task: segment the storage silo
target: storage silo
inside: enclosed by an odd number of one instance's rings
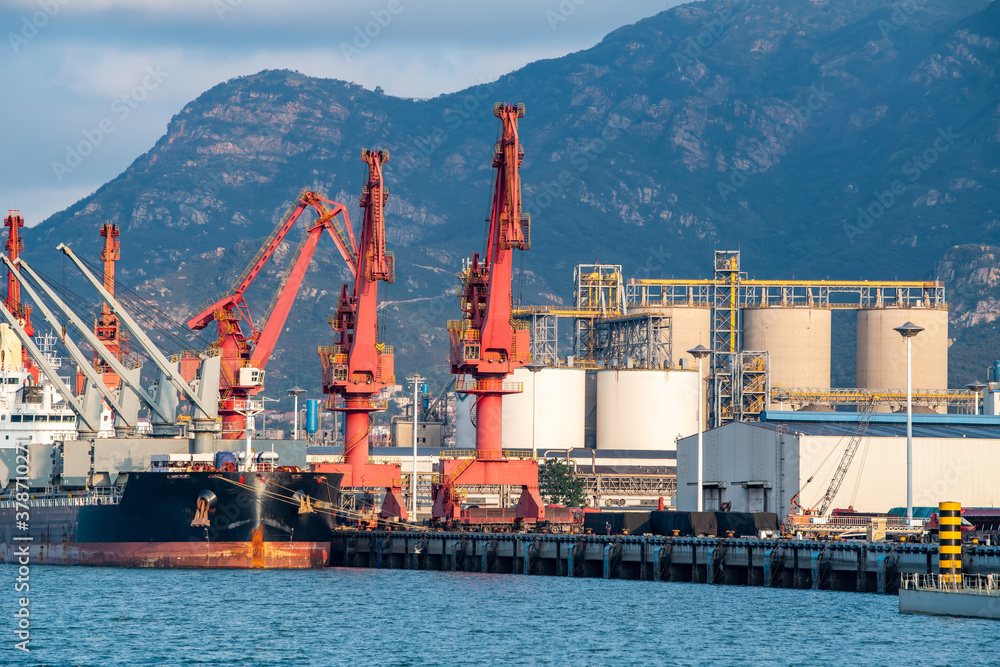
[[[596,445],[597,449],[658,450],[672,451],[676,449],[677,436],[684,437],[697,432],[697,406],[699,377],[696,369],[688,370],[603,370],[597,372],[597,432]]]
[[[516,370],[506,381],[522,383],[523,389],[521,393],[505,395],[503,399],[502,422],[502,440],[504,449],[527,450],[535,449],[542,455],[545,450],[583,447],[585,443],[586,370],[574,368],[543,368],[535,372],[523,367]]]
[[[701,344],[707,348],[712,347],[711,328],[711,307],[683,306],[672,307],[648,307],[630,308],[629,315],[654,315],[671,318],[671,367],[679,367],[682,359],[686,359],[689,368],[697,368],[697,361],[685,352]],[[706,378],[710,373],[710,362],[703,365],[703,374]]]
[[[912,339],[912,389],[948,389],[948,313],[946,309],[911,308],[859,309],[857,319],[857,387],[872,389],[906,389],[906,342],[894,329],[909,321],[925,329]]]
[[[829,388],[831,384],[831,310],[818,308],[764,307],[743,309],[743,350],[769,352],[770,384],[791,388]]]
[[[585,446],[585,403],[586,369],[546,368],[533,372],[526,368],[518,368],[504,382],[520,382],[523,387],[522,393],[508,394],[503,397],[502,418],[502,443],[504,449],[531,450],[535,446],[540,453],[547,449],[562,449]],[[476,397],[459,393],[456,414],[456,447],[460,449],[475,449],[475,430],[470,415]]]

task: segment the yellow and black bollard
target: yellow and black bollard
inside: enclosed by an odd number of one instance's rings
[[[938,515],[939,531],[939,577],[942,585],[960,585],[962,581],[962,548],[961,525],[961,502],[940,502]]]

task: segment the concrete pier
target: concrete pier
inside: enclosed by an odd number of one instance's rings
[[[679,537],[564,535],[511,533],[340,531],[332,538],[330,566],[450,571],[667,581],[897,594],[902,573],[930,574],[938,571],[938,545],[924,544]],[[1000,573],[1000,547],[968,546],[963,553],[963,571],[968,574]]]

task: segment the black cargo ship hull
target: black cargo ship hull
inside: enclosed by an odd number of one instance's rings
[[[250,473],[232,472],[185,472],[181,473],[131,473],[119,502],[112,504],[80,504],[99,502],[87,497],[30,500],[20,506],[10,499],[0,507],[0,562],[16,562],[27,544],[31,563],[166,567],[294,568],[319,567],[329,565],[330,539],[337,522],[333,508],[338,505],[340,474],[282,472]]]

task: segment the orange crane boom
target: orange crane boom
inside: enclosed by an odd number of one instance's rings
[[[227,439],[244,438],[246,400],[263,390],[264,370],[277,342],[302,283],[309,264],[324,230],[331,236],[349,268],[355,273],[358,253],[346,208],[314,192],[302,191],[297,203],[270,235],[230,292],[204,305],[187,323],[192,330],[202,330],[215,320],[220,334],[216,343],[222,357],[219,412],[223,422],[223,437]],[[255,323],[249,311],[244,295],[303,213],[310,207],[317,213],[317,219],[308,229],[302,244],[291,260],[289,269],[264,316]],[[244,332],[243,321],[249,329]]]

